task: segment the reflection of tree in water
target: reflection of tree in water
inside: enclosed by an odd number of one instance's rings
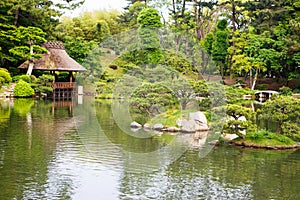
[[[51,111],[52,102],[43,101],[35,101],[31,99],[16,99],[11,103],[9,107],[10,112],[8,117],[9,121],[0,121],[0,126],[6,126],[5,130],[0,129],[1,152],[0,157],[0,191],[1,189],[0,199],[6,198],[9,199],[28,199],[32,198],[47,199],[50,193],[63,197],[65,199],[70,199],[70,194],[72,183],[69,179],[58,179],[55,184],[49,182],[49,169],[56,153],[57,149],[57,145],[63,138],[66,131],[74,128],[74,123],[72,123],[72,119],[67,117],[67,109],[65,117],[61,119],[52,116]]]
[[[97,103],[96,106],[97,117],[100,125],[108,139],[114,144],[118,145],[125,151],[140,153],[147,152],[151,152],[156,150],[159,148],[160,144],[159,140],[150,134],[146,135],[148,133],[141,133],[145,134],[145,138],[135,137],[134,138],[134,134],[138,134],[140,133],[135,133],[131,131],[129,126],[130,122],[126,124],[128,128],[125,132],[119,128],[119,127],[113,120],[113,115],[110,102],[105,104],[102,100],[101,103]],[[120,110],[119,113],[119,117],[123,117],[126,112],[126,110]],[[126,134],[130,131],[132,135]],[[124,107],[120,106],[120,109]],[[124,120],[126,120],[126,118],[124,116]]]
[[[299,199],[300,195],[298,191],[299,186],[298,175],[300,171],[299,151],[272,151],[244,149],[222,146],[216,148],[203,159],[198,159],[199,150],[189,150],[178,160],[171,164],[166,168],[160,169],[154,172],[146,173],[133,173],[126,171],[122,174],[120,192],[121,190],[120,199],[126,199],[133,196],[142,199],[241,199]]]

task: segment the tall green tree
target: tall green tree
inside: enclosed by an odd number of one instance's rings
[[[157,64],[162,60],[163,56],[158,35],[158,30],[162,25],[158,11],[153,8],[149,7],[142,10],[139,15],[137,20],[140,25],[138,32],[140,40],[141,46],[140,53],[144,55],[145,59],[143,63],[146,64]]]
[[[217,29],[215,33],[215,39],[212,44],[212,54],[211,54],[213,59],[219,67],[219,68],[222,78],[224,78],[226,71],[228,51],[229,43],[228,33],[227,26],[227,22],[225,19],[218,21]]]

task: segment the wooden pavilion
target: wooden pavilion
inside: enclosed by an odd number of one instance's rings
[[[31,70],[35,70],[48,71],[55,76],[55,71],[62,72],[69,72],[69,82],[57,82],[56,76],[52,84],[53,90],[53,97],[59,97],[71,94],[75,90],[76,86],[76,82],[74,82],[73,77],[73,72],[81,72],[87,70],[83,66],[78,63],[68,55],[62,43],[49,41],[41,46],[47,49],[47,53],[43,54],[42,58],[37,59],[37,58],[32,61],[27,60],[18,67],[20,69],[27,69],[31,74]],[[30,64],[33,64],[33,68],[30,70]]]

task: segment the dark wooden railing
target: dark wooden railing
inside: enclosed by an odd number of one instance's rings
[[[52,83],[52,88],[55,89],[72,89],[73,87],[73,90],[76,86],[76,82],[71,82],[73,83],[67,82],[56,82]]]

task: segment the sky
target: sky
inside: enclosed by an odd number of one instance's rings
[[[128,5],[128,2],[124,0],[85,0],[85,3],[80,7],[73,11],[66,13],[66,15],[71,16],[77,16],[82,13],[86,11],[90,11],[104,9],[108,10],[115,9],[122,11],[121,10]]]

